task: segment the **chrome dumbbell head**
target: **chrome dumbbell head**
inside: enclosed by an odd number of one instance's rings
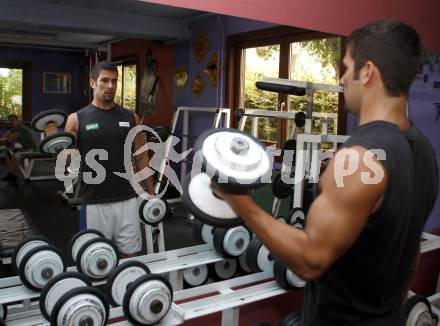
[[[193,236],[197,243],[203,244],[207,243],[208,244],[213,244],[213,234],[214,228],[208,224],[204,223],[197,219],[194,219],[193,226]]]
[[[251,273],[254,271],[252,271],[247,263],[247,256],[246,258],[247,250],[246,252],[239,256],[238,258],[238,262],[241,269],[244,273]]]
[[[216,228],[214,232],[213,243],[215,248],[217,252],[226,257],[235,257],[239,256],[245,252],[250,242],[250,235],[247,229],[241,225],[237,227],[227,229],[221,228]]]
[[[23,240],[19,243],[18,244],[13,251],[11,259],[12,265],[15,271],[18,272],[18,268],[21,261],[21,260],[28,251],[39,246],[46,245],[51,245],[52,243],[48,238],[40,236],[32,236]]]
[[[438,317],[432,312],[431,305],[427,298],[419,295],[415,295],[408,299],[404,306],[405,315],[406,319],[406,326],[436,326],[438,321]]]
[[[72,133],[66,132],[60,132],[48,136],[41,140],[39,144],[39,148],[40,152],[47,154],[56,154],[60,152],[65,149],[70,148],[73,144],[75,139]]]
[[[168,312],[171,306],[173,298],[173,293],[171,285],[166,279],[159,275],[150,274],[142,276],[130,284],[125,294],[123,301],[123,310],[129,321],[135,324],[148,325],[152,325],[158,323]]]
[[[106,284],[106,295],[110,302],[114,307],[122,305],[124,296],[129,285],[141,276],[150,274],[150,270],[145,264],[138,261],[127,261],[117,266],[112,272],[107,279]]]
[[[159,198],[154,198],[147,200],[143,200],[139,208],[139,216],[142,223],[149,225],[155,226],[160,223],[169,216],[171,212],[168,202]]]
[[[74,288],[92,286],[91,281],[84,275],[77,272],[67,272],[57,275],[48,282],[42,289],[39,301],[40,310],[44,317],[49,320],[52,311],[57,301],[66,293]]]
[[[207,265],[198,265],[200,266],[196,266],[189,268],[185,269],[183,272],[183,279],[185,283],[186,284],[190,287],[200,286],[201,285],[205,283],[208,277],[208,269]]]
[[[237,265],[237,260],[234,258],[226,258],[225,260],[216,262],[210,265],[210,273],[212,277],[218,280],[224,280],[232,278],[236,273],[237,271],[238,263]]]
[[[58,127],[62,127],[64,124],[67,118],[67,113],[61,110],[53,109],[55,110],[48,110],[41,112],[34,117],[31,122],[31,124],[32,128],[38,131],[43,132],[46,130],[48,124],[53,123]]]
[[[304,211],[300,208],[298,207],[294,207],[288,214],[287,223],[301,229],[304,228],[305,224],[305,215]]]

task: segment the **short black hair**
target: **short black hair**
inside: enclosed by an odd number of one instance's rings
[[[390,96],[397,96],[408,95],[411,84],[417,73],[422,55],[422,48],[420,39],[416,30],[410,26],[398,20],[383,20],[366,25],[355,30],[351,34],[347,39],[347,51],[349,51],[355,63],[355,75],[369,61],[373,62],[378,68],[381,74],[385,88]]]
[[[95,80],[96,82],[100,72],[103,70],[113,71],[117,73],[118,72],[117,67],[113,64],[106,61],[102,61],[97,63],[92,67],[91,74],[91,79]]]

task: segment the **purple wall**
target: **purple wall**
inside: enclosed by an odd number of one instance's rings
[[[74,112],[82,106],[83,98],[82,85],[80,85],[80,74],[81,60],[83,57],[83,53],[79,52],[51,50],[25,48],[19,47],[12,47],[0,46],[0,60],[7,61],[15,61],[30,62],[32,66],[32,117],[42,111],[50,109],[60,109],[64,110],[68,113]],[[43,72],[64,72],[72,74],[71,87],[72,93],[64,95],[54,94],[42,94],[42,82]]]

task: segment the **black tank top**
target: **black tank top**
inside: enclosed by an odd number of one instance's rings
[[[96,155],[95,160],[102,165],[106,172],[105,180],[99,184],[88,184],[84,181],[79,195],[83,197],[83,203],[88,204],[105,203],[125,200],[136,196],[136,194],[129,182],[129,181],[115,174],[115,172],[125,173],[124,160],[124,144],[130,130],[136,125],[134,113],[117,105],[113,108],[109,110],[103,110],[91,105],[77,111],[78,121],[78,137],[77,142],[81,157],[81,172],[92,172],[92,177],[97,177],[97,171],[86,164],[85,159],[86,155],[90,150],[99,149],[104,149],[108,154],[108,160],[100,160]]]
[[[400,130],[398,126],[384,121],[376,121],[361,126],[343,146],[359,145],[368,149],[383,149],[386,154],[386,160],[382,162],[387,172],[388,183],[383,203],[376,213],[370,216],[366,226],[351,248],[333,264],[329,270],[318,279],[307,283],[304,302],[303,325],[404,325],[403,301],[411,270],[420,247],[421,235],[424,225],[434,206],[438,191],[438,172],[436,158],[429,140],[414,127],[408,130]]]

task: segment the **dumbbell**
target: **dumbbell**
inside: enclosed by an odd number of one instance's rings
[[[203,244],[205,243],[209,244],[213,244],[213,236],[214,228],[211,226],[196,219],[194,219],[193,226],[193,236],[197,243]]]
[[[255,235],[251,240],[246,253],[246,262],[249,267],[253,272],[257,272],[266,271],[272,269],[274,261],[269,251]]]
[[[250,242],[250,235],[247,229],[243,226],[237,226],[229,229],[223,228],[214,228],[213,243],[214,247],[218,253],[225,257],[237,257],[243,254],[246,250]]]
[[[83,273],[92,279],[97,280],[106,278],[114,268],[118,265],[119,259],[119,253],[115,245],[109,240],[105,238],[101,232],[92,229],[88,229],[79,232],[72,237],[68,245],[68,252],[75,263],[79,272]]]
[[[195,217],[210,225],[227,228],[237,226],[243,223],[241,220],[226,202],[216,197],[212,192],[210,187],[211,181],[210,172],[213,180],[219,183],[226,191],[241,192],[256,188],[263,185],[263,177],[271,173],[270,159],[262,143],[252,136],[234,129],[219,128],[206,131],[197,139],[194,149],[196,153],[200,152],[202,157],[202,172],[197,174],[188,173],[183,182],[183,202]],[[227,184],[222,183],[226,178]]]
[[[283,172],[278,174],[274,177],[274,178],[272,182],[272,191],[275,196],[280,199],[283,199],[287,197],[291,194],[293,186],[293,184],[289,184],[285,182],[282,180]]]
[[[224,280],[232,278],[236,274],[238,265],[236,259],[234,258],[227,258],[222,261],[220,261],[213,263],[209,265],[209,270],[210,274],[214,279],[219,280]]]
[[[141,222],[147,225],[155,226],[163,221],[163,220],[171,215],[171,211],[168,202],[159,198],[152,198],[148,200],[143,200],[139,208],[139,215]]]
[[[48,282],[42,291],[39,301],[40,310],[44,317],[50,321],[51,326],[68,326],[72,325],[85,326],[93,325],[94,326],[102,326],[106,324],[109,316],[109,306],[105,298],[100,291],[93,287],[90,280],[84,275],[76,272],[67,272],[58,275]]]
[[[298,207],[294,207],[288,214],[287,221],[285,221],[289,224],[299,228],[302,229],[305,227],[305,215],[304,211],[300,208]]]
[[[167,313],[171,307],[173,299],[173,291],[171,286],[167,279],[159,275],[153,274],[145,275],[138,278],[127,287],[123,300],[123,310],[125,315],[130,322],[136,325],[152,325],[158,323]]]
[[[196,266],[188,268],[184,270],[183,271],[183,279],[186,285],[190,287],[194,287],[199,286],[205,283],[208,278],[209,271],[207,265],[198,265],[200,266]]]
[[[431,304],[425,296],[415,295],[408,299],[404,306],[405,315],[406,319],[406,326],[436,326],[438,322],[438,317],[433,313],[431,308]]]
[[[8,309],[6,304],[1,304],[0,307],[0,323],[6,320],[7,316]]]
[[[32,236],[20,242],[13,251],[12,258],[12,266],[16,271],[22,282],[28,289],[40,291],[47,282],[56,275],[65,271],[66,267],[64,256],[62,252],[57,248],[51,245],[51,241],[45,237],[39,236]]]
[[[58,110],[48,110],[42,112],[37,115],[32,119],[31,124],[32,128],[45,134],[44,139],[40,141],[39,148],[40,152],[48,154],[56,154],[65,149],[70,147],[74,142],[74,137],[71,133],[67,132],[58,132],[58,128],[63,126],[67,119],[67,115],[64,111]]]
[[[130,284],[141,276],[151,274],[149,268],[144,264],[138,261],[127,261],[117,266],[111,273],[107,279],[105,289],[107,297],[114,308],[123,304],[123,299],[127,289]]]
[[[286,316],[279,324],[279,326],[299,326],[301,325],[302,315],[302,311],[300,310],[301,311],[296,311]]]
[[[304,288],[306,282],[289,269],[279,262],[275,261],[273,268],[274,277],[278,284],[283,288],[289,290]]]
[[[247,251],[238,257],[238,263],[240,268],[244,273],[248,273],[249,274],[253,272],[250,268],[248,264],[247,263],[247,259],[246,255]]]

